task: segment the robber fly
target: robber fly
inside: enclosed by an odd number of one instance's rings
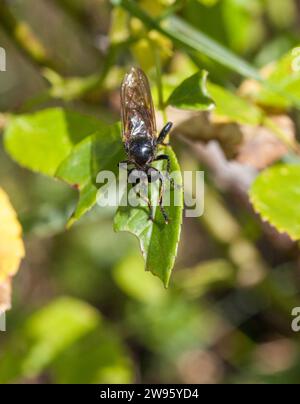
[[[156,122],[154,108],[148,80],[144,72],[140,69],[132,67],[130,71],[124,78],[121,88],[121,103],[122,125],[122,137],[128,159],[119,164],[126,163],[134,167],[128,170],[128,176],[135,171],[144,173],[147,177],[149,182],[160,181],[160,187],[159,206],[166,223],[169,221],[167,214],[162,204],[163,192],[163,184],[164,178],[160,171],[150,165],[153,161],[167,160],[167,172],[170,173],[170,160],[168,155],[163,154],[157,155],[159,145],[165,145],[164,141],[172,127],[172,123],[168,122],[157,136]],[[137,195],[146,201],[150,210],[149,219],[154,220],[151,201],[137,193]]]

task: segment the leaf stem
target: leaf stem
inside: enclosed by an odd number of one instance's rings
[[[156,43],[153,42],[155,41],[151,41],[152,46],[153,46],[155,58],[156,76],[156,82],[158,93],[158,105],[159,109],[162,113],[164,122],[166,125],[167,121],[167,115],[165,107],[164,99],[163,94],[162,73],[162,65],[161,61],[160,52],[158,48]]]
[[[18,20],[12,12],[9,7],[4,0],[0,0],[0,21],[4,28],[8,34],[14,41],[22,52],[28,57],[36,64],[40,66],[47,67],[53,67],[53,63],[50,59],[46,49],[40,40],[36,36],[28,24],[22,20]]]

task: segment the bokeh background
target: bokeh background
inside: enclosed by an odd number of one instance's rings
[[[198,145],[173,137],[172,142],[183,168],[204,169],[206,178],[205,213],[201,218],[185,218],[176,266],[169,289],[165,289],[160,281],[144,270],[137,240],[130,234],[113,232],[112,224],[114,211],[97,207],[70,230],[65,231],[65,224],[76,204],[77,192],[64,184],[21,168],[10,159],[0,143],[0,185],[9,195],[23,228],[26,256],[14,281],[13,308],[7,314],[7,332],[0,334],[0,383],[47,383],[298,383],[300,379],[300,335],[291,330],[292,308],[300,305],[300,266],[298,245],[262,221],[252,210],[243,185],[254,172],[243,166],[232,166],[224,157],[218,144]],[[0,0],[0,45],[7,50],[8,71],[0,74],[0,112],[5,113],[29,112],[49,106],[60,105],[96,116],[108,122],[119,121],[119,85],[126,70],[133,64],[140,64],[152,79],[155,75],[153,56],[146,40],[140,38],[142,27],[138,20],[132,19],[130,33],[126,32],[125,14],[106,0]],[[153,0],[140,2],[149,13],[174,12],[198,29],[260,68],[279,57],[300,43],[300,2],[291,0]],[[162,68],[166,73],[180,71],[184,75],[184,66],[192,62],[186,54],[174,48],[171,40],[155,36],[152,31],[152,39],[161,44]],[[200,54],[193,54],[193,62],[206,68],[215,82],[230,89],[241,84],[241,77]],[[111,52],[110,41],[124,43]],[[63,77],[73,80],[64,86],[59,82]],[[293,122],[297,124],[299,116],[293,111]]]

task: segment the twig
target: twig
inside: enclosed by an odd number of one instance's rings
[[[40,66],[45,66],[53,68],[53,64],[48,56],[45,48],[38,38],[34,34],[29,25],[22,21],[17,20],[13,14],[4,0],[0,0],[0,21],[6,31],[9,35],[16,43],[22,52],[26,54],[32,61]]]
[[[156,68],[156,80],[158,92],[158,100],[159,106],[158,104],[159,109],[162,113],[165,125],[167,122],[167,117],[163,94],[162,75],[162,67],[160,53],[158,48],[156,44],[152,41],[151,42],[151,43],[154,49],[155,62]]]

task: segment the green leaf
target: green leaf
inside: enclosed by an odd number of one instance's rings
[[[128,24],[128,18],[127,14],[125,10],[119,7],[115,7],[112,11],[110,28],[109,35],[109,39],[112,44],[116,44],[118,43],[125,42],[130,36],[130,30]]]
[[[292,50],[278,61],[269,66],[268,83],[270,84],[269,88],[262,87],[258,87],[259,91],[255,96],[255,99],[259,104],[274,107],[286,109],[294,106],[300,108],[300,48],[296,48]],[[274,91],[272,91],[272,87],[274,87]]]
[[[52,302],[42,309],[32,315],[26,322],[23,327],[18,327],[18,335],[10,339],[1,357],[0,368],[0,379],[1,383],[11,382],[21,377],[31,378],[40,374],[40,372],[48,366],[68,347],[84,336],[96,329],[101,323],[101,316],[97,311],[87,304],[78,300],[70,298],[61,298]],[[23,341],[19,345],[19,339]]]
[[[173,191],[171,188],[170,196],[171,206],[165,208],[170,219],[170,224],[165,224],[159,208],[155,207],[155,218],[154,223],[148,219],[149,214],[147,206],[139,206],[135,208],[128,206],[120,206],[115,217],[114,227],[116,231],[127,231],[136,235],[139,239],[143,255],[146,262],[146,270],[150,271],[161,279],[167,288],[170,278],[171,272],[173,268],[176,256],[181,228],[182,218],[183,202],[181,185],[182,183],[180,168],[175,155],[171,148],[165,148],[165,153],[169,155],[171,162],[171,172],[177,173],[177,177],[175,181],[178,186]],[[158,190],[152,196],[157,202],[158,194]],[[175,196],[180,203],[176,207],[174,201]],[[162,162],[156,167],[162,171]]]
[[[255,105],[250,101],[235,94],[213,83],[208,83],[207,85],[209,92],[212,96],[216,104],[216,109],[212,112],[217,116],[223,118],[228,121],[246,125],[258,126],[262,125],[273,132],[273,135],[277,137],[282,142],[286,144],[292,150],[297,150],[297,146],[294,141],[289,138],[284,130],[280,129],[271,119],[267,117],[265,112],[259,107]]]
[[[133,383],[134,375],[133,365],[127,352],[116,333],[111,331],[105,324],[105,328],[101,326],[66,349],[51,366],[51,372],[57,384],[97,384],[101,383],[114,384],[118,383],[125,384]]]
[[[97,189],[93,184],[87,184],[86,186],[81,189],[79,195],[79,199],[75,210],[69,219],[67,223],[67,227],[68,229],[79,220],[82,216],[93,208],[96,203],[98,190]]]
[[[207,77],[208,73],[205,71],[201,71],[184,80],[172,93],[167,101],[167,105],[171,105],[175,107],[183,109],[198,110],[211,110],[214,106],[214,102],[209,96],[207,92],[206,85]]]
[[[121,290],[127,295],[135,300],[152,304],[159,303],[167,296],[164,290],[161,286],[161,282],[157,277],[153,277],[149,272],[142,271],[143,265],[143,259],[140,254],[131,254],[125,257],[114,269],[113,273],[115,281]],[[131,271],[127,271],[129,267]]]
[[[96,182],[96,175],[102,170],[109,170],[117,174],[119,161],[124,157],[123,147],[120,134],[120,124],[110,126],[92,117],[86,116],[59,108],[45,110],[34,114],[17,116],[12,118],[5,132],[5,145],[8,152],[19,164],[29,169],[51,176],[57,177],[79,190],[80,194],[78,205],[68,224],[70,226],[92,207],[96,202],[98,188]]]
[[[118,171],[118,164],[124,157],[124,150],[120,134],[120,126],[117,122],[117,124],[110,126],[103,124],[96,133],[88,137],[74,147],[71,153],[61,164],[56,172],[56,176],[60,179],[79,189],[80,195],[78,204],[76,209],[67,225],[70,226],[95,205],[98,191],[102,187],[96,181],[97,174],[101,171],[107,170],[113,172],[117,177]]]
[[[158,303],[154,302],[145,304],[129,304],[127,309],[126,318],[129,329],[132,335],[143,345],[166,360],[172,360],[173,362],[185,352],[190,352],[196,349],[206,349],[216,337],[219,327],[222,322],[214,306],[213,310],[203,302],[200,304],[196,301],[185,299],[180,294],[176,294],[170,291],[165,298]]]
[[[241,124],[247,124],[256,126],[261,124],[263,119],[264,114],[262,110],[254,105],[250,102],[243,98],[215,84],[208,82],[207,87],[210,94],[214,100],[216,105],[214,112],[217,115],[238,123]]]
[[[32,114],[16,116],[11,119],[5,131],[5,147],[10,156],[21,165],[27,168],[50,176],[54,175],[59,165],[70,153],[73,147],[83,139],[96,131],[99,127],[99,121],[93,118],[59,108],[53,108]]]
[[[262,15],[263,9],[260,3],[260,0],[255,0],[250,3],[237,0],[225,0],[219,3],[222,8],[222,20],[225,26],[225,36],[228,40],[230,48],[239,53],[245,54],[251,50],[255,50],[258,45],[262,42],[264,35],[264,29]]]
[[[72,77],[66,78],[61,76],[56,72],[48,68],[44,68],[43,75],[47,81],[48,80],[50,85],[49,94],[52,98],[60,99],[68,102],[72,101],[81,97],[85,94],[92,91],[99,83],[101,79],[99,75],[96,74],[85,77]]]
[[[250,199],[255,209],[262,217],[262,219],[267,221],[277,228],[278,231],[288,233],[292,239],[296,240],[300,239],[300,213],[299,209],[300,201],[300,165],[292,164],[294,165],[280,164],[266,170],[259,175],[253,184],[250,190]]]
[[[82,188],[91,181],[92,173],[92,146],[93,140],[92,136],[89,136],[74,147],[69,155],[59,166],[55,174],[56,177],[66,182],[76,188]]]

